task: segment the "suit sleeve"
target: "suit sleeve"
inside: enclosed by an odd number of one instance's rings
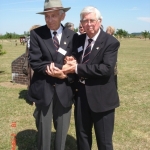
[[[46,71],[46,66],[52,62],[50,61],[44,61],[46,60],[42,59],[43,55],[42,57],[42,52],[38,43],[38,40],[37,35],[33,29],[30,34],[30,41],[29,56],[29,60],[31,67],[34,71],[39,73],[46,74],[45,69]]]
[[[71,56],[75,58],[73,59],[76,59],[74,55],[74,53],[78,46],[77,44],[78,40],[78,34],[74,34],[72,41],[72,49]],[[71,74],[71,73],[67,75],[68,77],[68,82],[71,83],[75,82],[76,74]]]
[[[79,77],[90,78],[98,78],[104,76],[111,76],[112,72],[114,71],[114,67],[117,60],[117,57],[118,49],[120,45],[119,41],[115,40],[115,42],[110,42],[112,43],[107,46],[107,48],[105,45],[105,49],[102,57],[103,57],[101,61],[98,62],[98,59],[100,58],[94,58],[97,59],[96,63],[94,63],[94,60],[92,64],[78,64],[77,69],[78,75]],[[97,55],[96,57],[98,57]]]

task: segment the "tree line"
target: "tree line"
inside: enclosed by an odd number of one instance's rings
[[[27,36],[28,35],[22,34],[10,33],[6,32],[6,34],[2,35],[0,35],[0,39],[18,39],[23,36]]]
[[[127,38],[132,37],[130,38],[138,37],[142,37],[146,39],[147,38],[149,38],[150,40],[150,32],[145,30],[145,31],[142,32],[138,34],[133,34],[135,33],[130,34],[126,31],[122,29],[117,29],[114,35],[118,38],[125,38],[129,37]],[[24,31],[24,34],[19,35],[19,34],[14,33],[10,33],[6,32],[6,34],[2,35],[0,35],[0,39],[19,39],[19,38],[24,36],[25,37],[29,36],[29,32]],[[75,31],[76,33],[78,30],[78,28],[76,28]]]
[[[117,29],[116,33],[115,31],[115,36],[120,38],[125,37],[123,38],[129,37],[133,37],[131,38],[136,37],[141,37],[145,38],[145,41],[147,37],[148,38],[150,39],[150,32],[145,30],[146,31],[144,31],[139,34],[135,34],[137,33],[133,34],[135,33],[130,34],[126,31],[122,29]]]

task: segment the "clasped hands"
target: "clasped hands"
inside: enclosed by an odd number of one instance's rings
[[[62,68],[62,69],[57,68],[54,64],[54,63],[49,64],[51,65],[47,65],[46,72],[47,74],[53,77],[59,78],[62,79],[67,78],[67,74],[70,73],[75,73],[75,69],[77,64],[76,60],[71,56],[66,56],[64,60],[64,64]]]

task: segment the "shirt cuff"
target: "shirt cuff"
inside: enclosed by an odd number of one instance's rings
[[[76,63],[75,72],[77,74],[78,74],[77,69],[77,65]]]

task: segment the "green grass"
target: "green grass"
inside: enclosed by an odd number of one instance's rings
[[[121,44],[118,55],[118,85],[119,89],[118,90],[120,98],[121,103],[120,107],[116,109],[116,113],[115,128],[113,139],[114,143],[114,150],[150,150],[150,40],[138,39],[124,39],[120,40]],[[11,134],[14,133],[16,134],[17,144],[16,150],[36,150],[36,133],[37,133],[33,116],[32,116],[35,106],[31,106],[26,103],[24,99],[25,94],[27,87],[24,85],[20,85],[11,83],[11,62],[19,56],[25,52],[25,46],[19,44],[19,40],[17,46],[15,46],[15,40],[10,41],[8,40],[0,40],[0,44],[3,44],[3,48],[7,53],[1,56],[0,57],[0,113],[0,150],[11,150]],[[76,150],[76,140],[74,124],[73,111],[72,109],[72,116],[66,144],[66,150]],[[94,132],[93,133],[93,143],[92,150],[97,150],[97,147]],[[16,122],[16,127],[11,127],[12,122]],[[53,130],[52,137],[54,137],[55,133],[54,128]]]

